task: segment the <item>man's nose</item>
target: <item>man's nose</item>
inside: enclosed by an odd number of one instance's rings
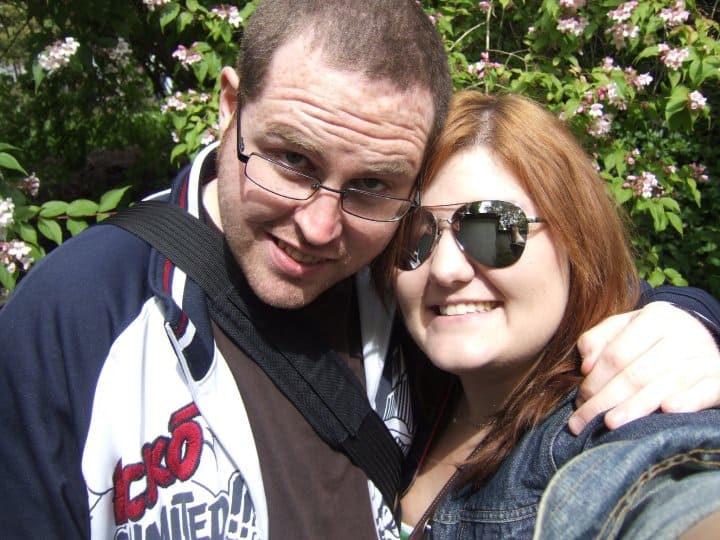
[[[295,210],[294,217],[295,221],[300,228],[304,239],[310,244],[319,246],[328,244],[339,238],[342,232],[342,223],[340,194],[321,189],[307,201]]]

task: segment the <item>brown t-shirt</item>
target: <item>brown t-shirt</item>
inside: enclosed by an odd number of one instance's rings
[[[236,380],[247,411],[257,447],[266,495],[269,515],[269,536],[271,540],[340,538],[364,540],[377,538],[369,497],[367,476],[342,453],[334,450],[321,440],[301,414],[276,387],[257,364],[250,359],[213,323],[215,339]],[[328,291],[303,310],[303,317],[313,321],[314,326],[323,330],[330,343],[364,384],[357,303],[355,299],[352,280],[348,279]]]

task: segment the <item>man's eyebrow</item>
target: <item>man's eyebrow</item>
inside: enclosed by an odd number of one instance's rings
[[[269,138],[279,139],[291,145],[320,159],[324,157],[324,152],[321,146],[310,140],[299,131],[291,127],[281,124],[273,124],[268,126],[265,132],[265,136]],[[405,160],[401,159],[397,159],[374,163],[371,163],[366,166],[366,171],[363,176],[405,176],[416,175],[410,164]]]
[[[275,124],[268,127],[266,131],[266,136],[279,139],[316,156],[322,156],[323,152],[321,147],[305,137],[297,130],[284,125]]]
[[[367,167],[368,174],[372,175],[387,176],[407,176],[414,175],[414,172],[411,167],[410,164],[402,160],[397,160],[395,161],[390,161],[371,164]]]

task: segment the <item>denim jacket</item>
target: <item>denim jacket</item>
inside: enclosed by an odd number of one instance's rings
[[[720,509],[720,409],[690,414],[654,414],[611,431],[605,428],[602,416],[595,418],[577,438],[567,430],[567,422],[574,409],[574,394],[567,397],[547,419],[525,435],[493,476],[479,489],[469,485],[453,491],[440,503],[428,525],[426,538],[439,539],[510,538],[562,539],[599,537],[613,538],[625,535],[634,538],[673,538],[713,511]]]

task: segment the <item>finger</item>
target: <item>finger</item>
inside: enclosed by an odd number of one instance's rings
[[[578,403],[582,404],[586,401],[605,389],[611,380],[639,358],[648,353],[663,337],[658,331],[656,321],[648,307],[643,310],[622,314],[618,319],[613,321],[613,332],[605,330],[608,341],[596,357],[592,368],[580,386],[578,394]],[[624,393],[610,400],[614,394],[606,394],[605,409],[612,407],[627,397]],[[640,374],[642,380],[644,373]]]
[[[706,409],[720,405],[720,376],[714,377],[704,377],[692,387],[674,394],[661,402],[661,409],[665,412],[694,412]]]
[[[632,312],[623,314],[612,316],[604,320],[582,334],[577,342],[578,352],[583,360],[581,368],[582,374],[589,374],[595,364],[597,359],[607,344],[613,340],[629,323],[635,317],[638,312]]]
[[[621,401],[613,408],[608,407],[607,400],[602,393],[585,402],[573,415],[568,423],[569,427],[573,433],[578,434],[596,415],[606,412],[604,420],[609,429],[615,429],[631,421],[649,414],[659,409],[663,397],[673,388],[676,382],[671,376],[660,378],[645,386],[637,386],[624,372],[612,380],[602,392],[611,392],[617,395],[624,395],[628,397]]]
[[[663,376],[646,385],[642,389],[606,414],[605,423],[609,429],[615,429],[627,423],[645,416],[659,410],[666,412],[696,412],[714,406],[720,397],[720,379],[715,377],[707,378],[702,375],[702,370],[685,371],[682,375],[674,370],[667,370]],[[667,402],[675,402],[675,408],[670,409]],[[678,387],[687,389],[680,392],[673,392]]]
[[[568,424],[572,432],[578,434],[591,419],[608,410],[605,420],[608,427],[614,428],[634,419],[648,414],[659,408],[663,399],[676,392],[678,388],[687,388],[699,381],[703,370],[688,370],[675,373],[671,368],[675,367],[673,354],[668,357],[667,350],[656,344],[628,363],[618,358],[611,360],[604,358],[602,364],[598,364],[593,372],[601,369],[603,365],[614,362],[615,366],[610,369],[607,381],[598,390],[584,400],[572,416]],[[592,375],[582,384],[586,384]],[[652,378],[647,378],[650,373]]]

